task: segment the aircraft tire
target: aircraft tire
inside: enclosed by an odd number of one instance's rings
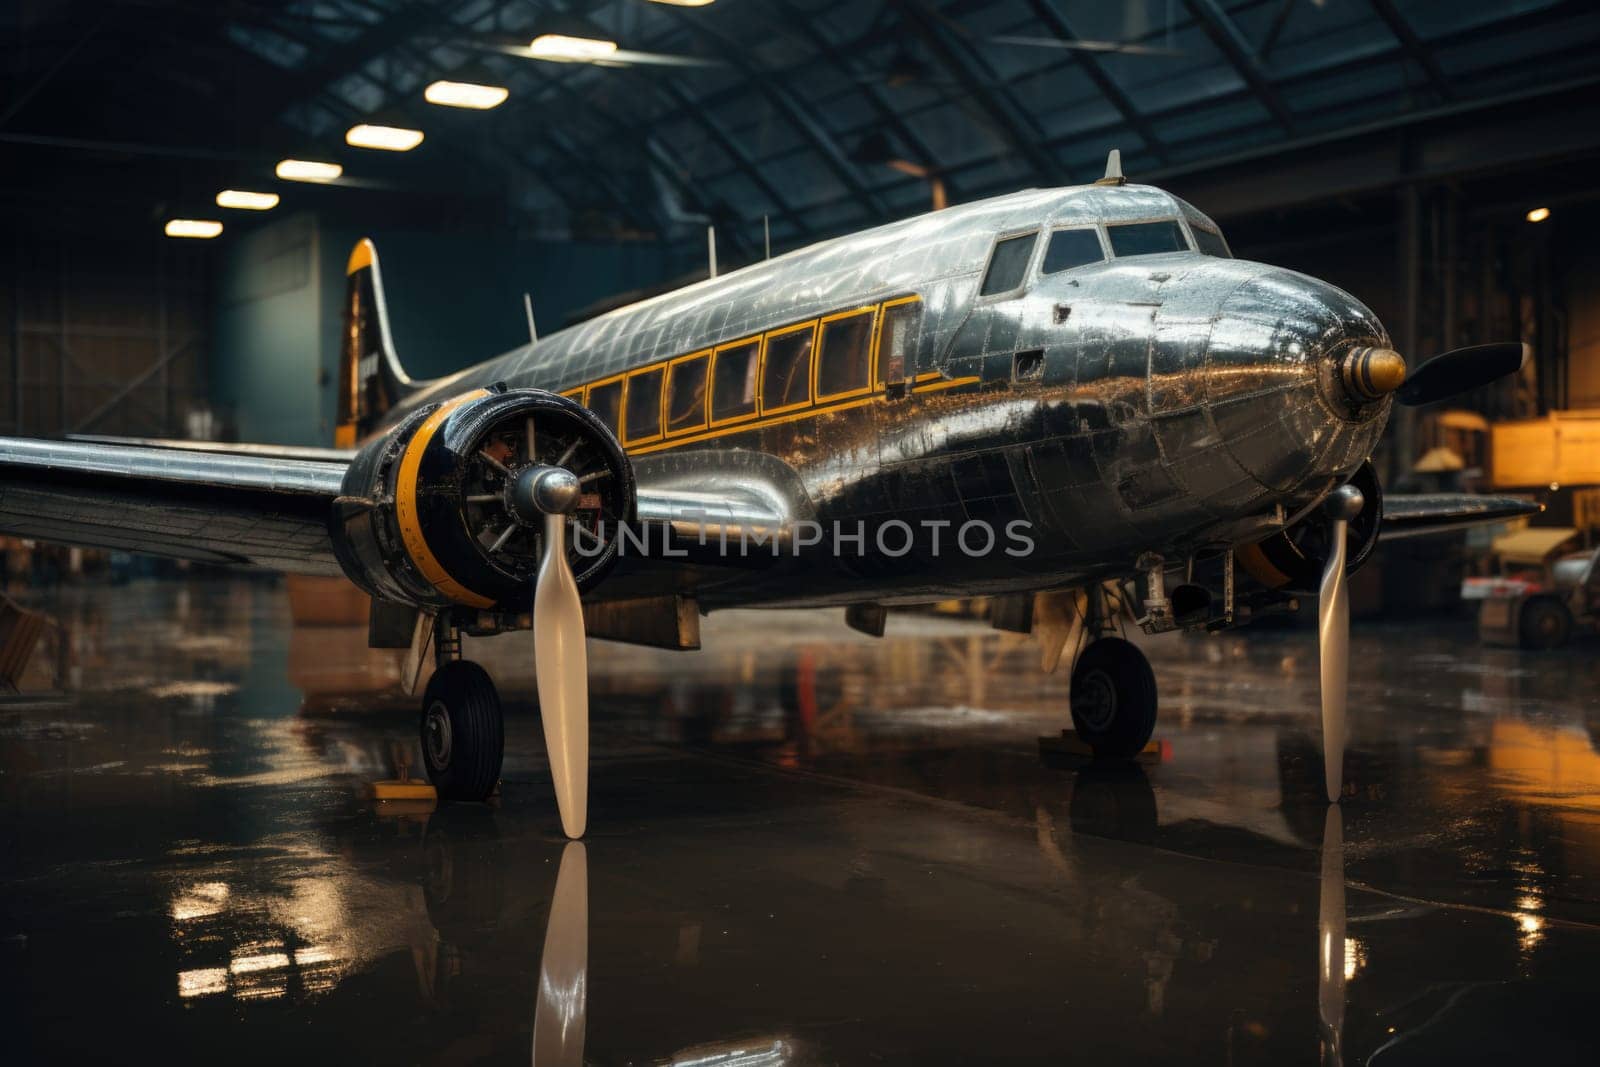
[[[1139,754],[1152,737],[1157,715],[1157,690],[1153,672],[1145,655],[1137,646],[1121,638],[1105,637],[1090,644],[1080,656],[1072,674],[1070,694],[1071,717],[1079,739],[1088,744],[1098,758],[1127,760]]]
[[[489,797],[499,782],[504,750],[504,729],[500,698],[487,672],[474,662],[458,660],[445,663],[431,678],[423,699],[420,726],[421,745],[428,778],[436,788],[440,800],[483,801]]]

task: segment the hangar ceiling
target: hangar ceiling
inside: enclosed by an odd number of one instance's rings
[[[1180,176],[1236,159],[1439,115],[1469,116],[1489,104],[1594,88],[1600,9],[1547,0],[1129,0],[727,0],[696,7],[639,0],[439,0],[320,0],[277,4],[263,0],[22,0],[0,16],[8,40],[0,107],[0,192],[18,214],[57,209],[100,220],[200,209],[222,186],[275,188],[289,205],[483,219],[546,235],[684,235],[712,220],[732,251],[760,246],[763,216],[782,247],[925,209],[935,178],[954,202],[1030,185],[1081,182],[1099,176],[1107,146],[1120,146],[1129,175]],[[524,55],[531,36],[551,31],[615,40],[621,49],[607,64],[542,62]],[[490,112],[464,112],[423,103],[423,86],[448,76],[508,86],[509,101]],[[427,131],[420,150],[396,155],[347,147],[342,134],[355,121],[387,121]],[[273,161],[288,154],[343,161],[343,188],[289,187],[272,179]]]

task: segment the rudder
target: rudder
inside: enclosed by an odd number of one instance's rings
[[[335,447],[352,448],[375,428],[385,414],[411,390],[414,385],[401,366],[392,343],[378,258],[373,241],[363,237],[354,247],[347,262],[347,292],[344,313],[339,385],[338,419],[335,431]]]

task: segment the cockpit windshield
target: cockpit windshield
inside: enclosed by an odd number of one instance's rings
[[[1181,227],[1176,219],[1164,219],[1158,221],[1116,224],[1112,224],[1107,227],[1113,253],[1117,258],[1188,250],[1189,246]]]
[[[1093,227],[1082,227],[1056,230],[1051,234],[1040,271],[1042,275],[1048,275],[1088,264],[1101,262],[1104,258],[1097,232]]]
[[[1221,258],[1231,258],[1231,254],[1221,234],[1217,232],[1198,225],[1191,224],[1191,229],[1200,253]]]

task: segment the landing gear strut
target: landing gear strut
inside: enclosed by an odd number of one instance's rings
[[[1088,630],[1095,637],[1079,656],[1072,673],[1070,689],[1071,717],[1079,739],[1089,745],[1098,758],[1131,759],[1141,752],[1152,736],[1157,716],[1157,688],[1149,661],[1137,646],[1119,637],[1107,636],[1110,615],[1100,590],[1093,590],[1089,598]]]
[[[500,779],[504,746],[504,729],[500,698],[487,672],[479,664],[459,659],[459,634],[442,619],[438,636],[439,664],[425,691],[420,722],[421,744],[426,771],[441,800],[482,801],[492,794]]]

